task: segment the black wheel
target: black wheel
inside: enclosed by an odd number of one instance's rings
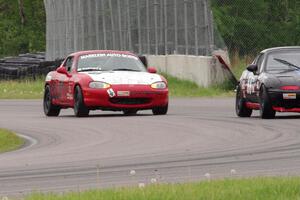
[[[124,115],[129,116],[131,116],[136,115],[138,110],[133,109],[129,109],[127,110],[123,110]]]
[[[167,114],[168,108],[168,103],[166,106],[158,107],[156,107],[152,109],[152,113],[155,115],[163,115]]]
[[[61,108],[59,106],[52,104],[52,99],[50,90],[50,86],[48,84],[45,88],[43,102],[43,106],[44,112],[46,116],[58,116],[60,112]]]
[[[245,98],[243,98],[242,92],[240,88],[240,86],[238,86],[236,94],[236,100],[235,107],[237,116],[242,117],[250,117],[252,114],[252,109],[247,108],[246,106],[246,102]]]
[[[83,97],[81,89],[79,86],[76,86],[74,96],[74,113],[76,117],[85,117],[89,115],[89,109],[85,106]]]
[[[268,95],[267,90],[264,85],[263,87],[262,85],[260,92],[260,114],[261,118],[266,119],[271,119],[275,118],[276,113],[277,112],[273,110],[270,100]]]

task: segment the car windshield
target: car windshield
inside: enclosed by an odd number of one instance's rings
[[[299,70],[300,68],[300,50],[284,50],[286,51],[274,52],[269,54],[267,60],[266,67],[266,71],[278,71],[295,70]]]
[[[146,71],[145,67],[144,66],[141,62],[138,57],[131,55],[127,54],[109,53],[99,53],[97,54],[89,54],[80,56],[78,63],[77,70],[78,72],[83,71]]]

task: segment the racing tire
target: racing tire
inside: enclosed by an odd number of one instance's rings
[[[48,84],[45,88],[43,102],[43,106],[44,112],[46,116],[58,116],[60,112],[61,108],[59,106],[52,104],[52,99],[50,90],[50,86]]]
[[[85,106],[82,92],[80,87],[78,86],[75,87],[74,100],[74,113],[76,117],[87,117],[89,114],[89,109]]]
[[[236,101],[235,105],[236,115],[240,117],[251,117],[252,113],[252,109],[247,108],[246,105],[246,101],[244,97],[243,99],[242,91],[240,89],[240,85],[237,89],[236,96]]]
[[[131,109],[127,110],[123,110],[123,114],[127,116],[133,116],[137,114],[138,110],[134,110]]]
[[[261,87],[260,94],[260,117],[263,119],[274,119],[276,114],[276,112],[277,111],[273,110],[272,105],[269,98],[266,87],[264,85]]]
[[[160,107],[156,107],[152,109],[152,113],[155,115],[166,115],[168,111],[168,103],[167,105]]]

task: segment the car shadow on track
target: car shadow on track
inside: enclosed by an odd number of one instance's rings
[[[86,117],[79,117],[82,118],[106,118],[121,117],[140,117],[155,116],[151,114],[140,114],[132,115],[116,114],[92,114]],[[59,117],[66,118],[77,118],[76,116],[72,115],[63,115]]]
[[[294,119],[300,119],[300,115],[285,115],[283,116],[277,116],[273,119],[265,119],[268,120],[272,120],[281,119],[285,120]],[[250,118],[261,119],[260,116],[253,116]]]
[[[292,116],[276,116],[275,120],[276,119],[300,119],[300,115],[296,115]]]

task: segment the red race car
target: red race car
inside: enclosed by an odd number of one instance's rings
[[[149,67],[147,70],[144,64],[140,61],[139,57],[129,52],[121,51],[94,50],[90,51],[83,51],[74,53],[68,56],[57,70],[49,72],[46,77],[43,104],[45,116],[58,116],[61,109],[70,108],[74,109],[75,116],[80,117],[88,116],[90,110],[101,109],[99,110],[121,111],[127,115],[136,114],[138,110],[142,110],[151,109],[154,115],[165,115],[168,110],[168,92],[167,81],[163,76],[156,74],[156,69]]]

